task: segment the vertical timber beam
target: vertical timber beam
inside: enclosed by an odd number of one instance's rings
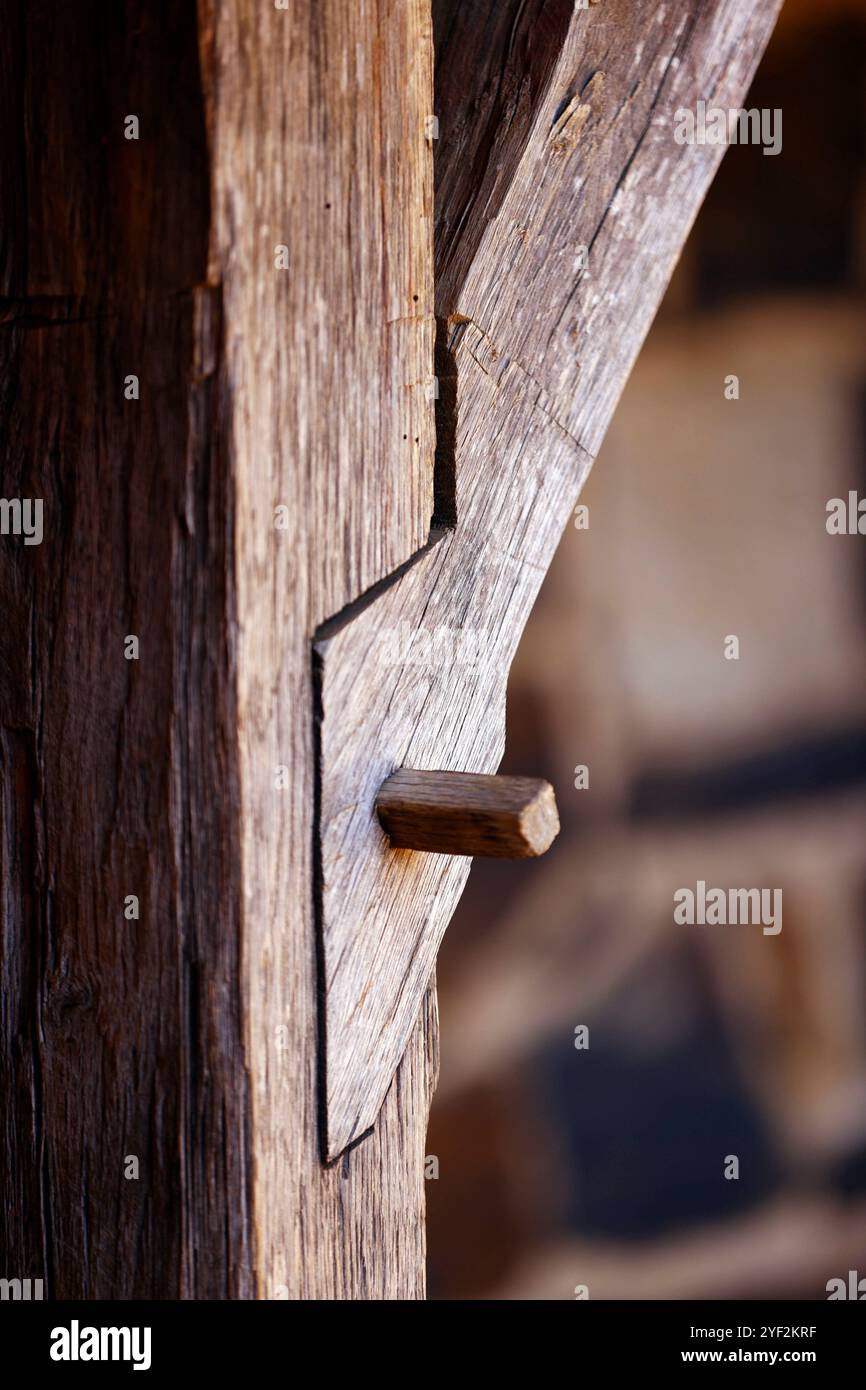
[[[312,642],[317,628],[403,564],[427,541],[433,507],[433,162],[428,120],[433,112],[432,22],[428,0],[293,0],[284,11],[255,0],[231,0],[208,8],[204,65],[209,93],[214,216],[211,265],[223,286],[225,325],[224,393],[230,402],[235,504],[238,712],[244,912],[243,973],[252,1092],[251,1142],[260,1297],[422,1297],[424,1290],[424,1141],[435,1068],[435,1002],[429,990],[375,1135],[328,1168],[322,1164],[313,815],[317,791]],[[351,706],[343,711],[350,738]]]
[[[235,823],[237,771],[231,625],[230,483],[217,388],[221,333],[221,287],[207,278],[209,225],[208,162],[195,7],[169,0],[108,6],[86,0],[80,5],[9,4],[0,38],[4,219],[0,274],[0,417],[3,499],[39,499],[45,534],[32,546],[10,531],[0,537],[0,870],[3,879],[0,948],[2,1139],[2,1274],[42,1279],[49,1299],[244,1297],[253,1292],[247,1169],[248,1092],[242,1045],[240,973],[240,856]]]

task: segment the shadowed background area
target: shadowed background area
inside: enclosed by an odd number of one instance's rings
[[[772,159],[753,146],[729,149],[583,496],[589,528],[568,527],[511,673],[506,773],[530,770],[555,784],[563,830],[548,856],[534,864],[477,863],[439,957],[442,1069],[428,1140],[429,1267],[431,1297],[572,1299],[579,1284],[594,1298],[826,1297],[826,1280],[866,1269],[866,539],[826,533],[827,500],[866,490],[866,340],[862,302],[866,264],[866,2],[789,0],[747,104],[784,110],[784,152]],[[753,925],[681,926],[673,921],[673,893],[702,879],[710,886],[783,889],[783,929],[774,936]],[[725,378],[739,376],[740,399],[725,399]],[[724,659],[728,636],[739,637],[740,660]],[[576,789],[576,768],[588,768],[589,787]]]

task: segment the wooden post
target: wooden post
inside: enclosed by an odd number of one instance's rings
[[[493,774],[501,756],[506,669],[542,577],[722,150],[674,144],[671,112],[700,98],[739,104],[775,18],[776,0],[690,0],[683,5],[437,0],[438,90],[433,92],[433,18],[427,0],[224,0],[131,0],[110,10],[86,0],[74,7],[13,4],[0,38],[2,183],[8,216],[0,258],[3,500],[41,502],[41,543],[4,525],[0,574],[0,867],[2,874],[3,1273],[45,1280],[50,1298],[414,1298],[424,1296],[424,1137],[436,1066],[434,955],[467,873],[463,858],[393,852],[375,818],[375,793],[394,766]],[[434,640],[426,666],[401,641],[469,631],[476,651]],[[400,633],[384,677],[369,654]],[[434,286],[433,152],[438,141]],[[345,1011],[365,997],[354,1033]]]

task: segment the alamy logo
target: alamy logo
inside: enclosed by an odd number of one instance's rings
[[[43,1279],[10,1279],[2,1278],[0,1282],[0,1300],[26,1301],[37,1300],[44,1300]]]
[[[763,925],[763,935],[777,935],[782,929],[782,889],[731,889],[727,891],[719,888],[708,889],[704,880],[698,880],[695,891],[689,888],[678,888],[674,894],[674,920],[677,924],[706,925],[735,925],[740,924]]]
[[[50,1358],[57,1361],[132,1361],[134,1371],[149,1369],[151,1364],[151,1327],[80,1327],[78,1320],[73,1319],[69,1327],[58,1326],[51,1330]]]
[[[859,1301],[866,1301],[866,1278],[860,1278],[857,1270],[849,1270],[847,1282],[839,1277],[828,1280],[826,1286],[828,1301],[848,1300]]]
[[[847,501],[842,498],[832,498],[826,503],[827,518],[825,523],[827,532],[832,535],[866,535],[866,498],[860,498],[855,490],[848,491]]]
[[[710,106],[702,100],[697,102],[695,110],[679,107],[675,113],[674,138],[677,144],[721,146],[740,144],[762,145],[764,156],[775,156],[782,151],[782,109],[727,109]]]
[[[24,545],[40,545],[43,538],[43,503],[41,499],[0,498],[0,534],[5,535],[12,534],[24,537]]]

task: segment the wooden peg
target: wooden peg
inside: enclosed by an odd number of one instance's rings
[[[380,823],[388,834],[392,848],[404,848],[451,855],[513,858],[536,857],[547,850],[560,829],[553,787],[545,780],[526,777],[405,769],[398,770],[381,785],[375,802]]]

